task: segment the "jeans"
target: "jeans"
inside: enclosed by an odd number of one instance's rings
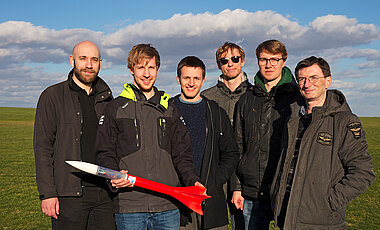
[[[250,199],[245,198],[244,202],[243,211],[244,220],[245,228],[247,230],[268,230],[269,228],[270,221],[272,220],[272,217],[270,205],[270,200]]]
[[[116,213],[115,216],[117,227],[118,230],[147,230],[145,229],[152,230],[176,230],[180,229],[180,218],[179,209],[167,211],[148,213],[150,212],[134,213]]]
[[[59,197],[59,214],[58,219],[51,218],[53,230],[64,230],[68,229],[73,230],[100,230],[109,229],[111,230],[116,228],[113,212],[113,203],[106,190],[99,187],[83,187],[83,195],[80,197]]]

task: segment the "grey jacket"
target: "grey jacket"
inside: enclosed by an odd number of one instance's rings
[[[222,74],[219,78],[218,83],[214,86],[201,92],[201,94],[210,100],[217,102],[219,106],[225,110],[230,120],[231,124],[233,124],[233,120],[235,104],[239,100],[240,96],[244,94],[247,91],[248,87],[252,86],[248,81],[246,73],[243,72],[242,76],[243,80],[242,82],[233,92],[224,84]]]
[[[283,229],[345,229],[344,217],[346,205],[356,197],[365,191],[375,178],[372,166],[372,159],[368,152],[368,147],[360,120],[351,111],[342,93],[336,90],[328,90],[325,104],[321,107],[312,108],[312,120],[305,132],[300,145],[298,160],[296,166]],[[271,189],[272,207],[274,212],[275,224],[277,224],[286,188],[286,181],[292,156],[294,152],[301,107],[303,102],[292,104],[292,114],[287,124],[285,134],[282,140],[282,153]]]

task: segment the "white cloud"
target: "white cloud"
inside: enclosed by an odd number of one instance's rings
[[[380,51],[375,48],[369,48],[368,44],[380,41],[380,30],[377,24],[362,24],[354,18],[348,18],[342,15],[326,15],[317,18],[305,26],[301,25],[289,15],[282,15],[269,10],[252,12],[240,9],[234,10],[227,9],[217,14],[207,12],[199,14],[176,14],[166,20],[146,20],[124,26],[128,21],[120,21],[123,27],[118,29],[113,28],[108,29],[111,33],[92,31],[84,28],[57,30],[50,29],[27,22],[17,21],[11,21],[0,23],[0,93],[3,97],[0,101],[0,106],[34,105],[39,93],[48,85],[55,83],[59,80],[65,79],[70,68],[68,58],[74,45],[78,42],[84,40],[90,40],[98,44],[102,52],[104,77],[113,89],[121,90],[121,85],[132,78],[125,66],[128,54],[132,46],[139,43],[151,43],[158,49],[161,55],[162,63],[157,86],[164,88],[172,94],[178,93],[179,89],[175,80],[175,72],[178,61],[186,55],[195,55],[204,60],[208,70],[207,81],[208,85],[215,84],[219,72],[215,63],[215,50],[226,41],[232,41],[240,44],[246,52],[247,56],[245,71],[254,74],[257,70],[255,55],[255,50],[258,44],[267,39],[277,39],[281,41],[287,46],[289,55],[287,64],[292,67],[301,59],[311,55],[322,56],[331,64],[335,79],[340,80],[341,85],[347,82],[352,87],[345,86],[344,90],[348,92],[349,96],[366,95],[365,89],[372,88],[364,83],[369,76],[373,79],[380,75]],[[42,68],[36,68],[26,67],[24,63],[36,63],[43,66],[52,63],[67,63],[67,73],[52,73]],[[347,81],[347,75],[350,79],[359,78],[363,80],[363,85]],[[8,97],[12,94],[24,97]],[[30,89],[24,86],[27,82]]]

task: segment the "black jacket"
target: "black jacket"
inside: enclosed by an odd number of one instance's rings
[[[372,159],[368,152],[368,147],[360,120],[351,111],[342,93],[336,90],[328,90],[325,104],[321,107],[315,107],[312,111],[312,120],[304,134],[299,149],[299,153],[287,208],[284,229],[345,229],[344,217],[346,205],[356,197],[365,191],[368,186],[374,181],[375,177],[372,166]],[[282,147],[281,160],[277,169],[271,192],[272,202],[276,224],[282,205],[290,164],[294,152],[301,107],[305,102],[292,104],[292,113],[286,127],[282,141]]]
[[[228,225],[228,214],[223,185],[230,177],[236,166],[239,159],[239,154],[233,131],[226,112],[214,102],[204,97],[202,97],[206,102],[206,141],[202,165],[200,177],[200,182],[207,187],[207,194],[211,196],[211,198],[205,200],[203,207],[204,214],[203,217],[203,226],[205,229]],[[179,100],[177,95],[172,101]]]
[[[81,160],[80,144],[82,115],[78,98],[78,93],[73,89],[72,70],[68,76],[67,80],[47,88],[41,94],[37,105],[34,128],[34,146],[37,186],[41,200],[43,199],[60,196],[82,196],[82,191],[80,173],[75,169],[64,162],[67,160]],[[94,86],[97,92],[95,103],[95,110],[99,118],[107,103],[112,100],[112,93],[108,86],[99,76]],[[71,172],[78,172],[76,174]]]
[[[240,99],[236,105],[234,121],[234,127],[238,145],[241,156],[236,172],[237,176],[233,175],[231,182],[231,189],[234,191],[242,191],[242,195],[247,197],[268,199],[270,187],[280,154],[280,147],[281,133],[286,119],[290,113],[290,104],[297,100],[301,99],[300,93],[290,70],[284,67],[281,81],[268,92],[264,88],[263,84],[257,83],[260,79],[256,74],[255,85],[246,92]]]
[[[127,170],[132,175],[172,186],[179,186],[179,180],[178,175],[183,179],[186,186],[194,185],[199,179],[194,170],[190,145],[190,136],[184,124],[180,119],[179,113],[174,105],[168,104],[169,96],[165,93],[154,88],[156,94],[148,100],[141,91],[131,84],[125,84],[125,88],[120,96],[107,105],[99,122],[97,141],[97,161],[99,165],[116,170]],[[176,209],[175,201],[172,197],[137,187],[124,188],[117,191],[114,201],[115,213],[146,212],[158,212]]]

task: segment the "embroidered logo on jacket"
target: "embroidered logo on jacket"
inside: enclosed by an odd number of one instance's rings
[[[333,136],[330,134],[326,132],[322,132],[318,134],[317,138],[317,142],[323,145],[328,145],[330,146],[332,144]]]
[[[102,114],[99,120],[99,125],[103,125],[105,116],[103,115]]]
[[[355,138],[357,139],[361,137],[361,129],[362,131],[361,123],[359,122],[353,122],[355,123],[351,123],[347,125],[347,127],[352,133],[354,137]]]

